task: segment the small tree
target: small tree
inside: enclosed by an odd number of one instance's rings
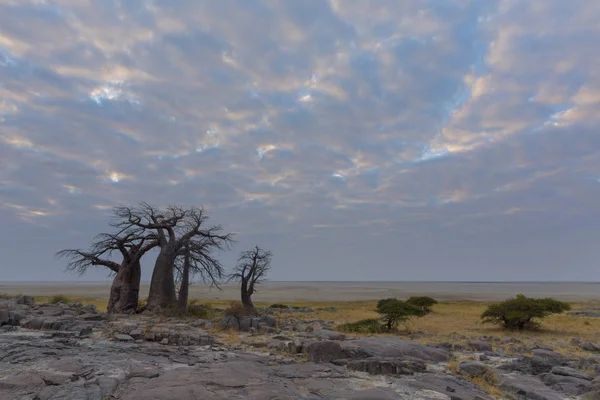
[[[248,313],[257,313],[251,298],[256,291],[256,285],[262,281],[270,269],[270,265],[272,258],[272,253],[256,246],[251,250],[245,251],[241,253],[236,267],[233,273],[229,275],[229,281],[239,281],[241,284],[241,300],[244,307]]]
[[[392,298],[380,300],[377,305],[376,311],[380,314],[385,326],[387,330],[391,330],[395,328],[399,322],[403,322],[413,317],[421,317],[425,315],[425,311],[421,308],[403,301]]]
[[[513,299],[509,299],[497,304],[492,304],[482,313],[481,318],[483,323],[488,323],[502,325],[506,328],[513,330],[523,330],[538,327],[539,323],[537,320],[544,318],[552,314],[555,314],[570,310],[570,304],[550,298],[530,298],[520,294]]]
[[[431,311],[431,307],[439,302],[436,301],[436,300],[430,297],[424,296],[413,296],[415,297],[410,297],[406,302],[409,304],[411,304],[420,308],[428,315]]]

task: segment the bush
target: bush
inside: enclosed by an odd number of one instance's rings
[[[336,330],[347,333],[370,334],[381,333],[385,331],[385,327],[381,325],[380,320],[376,319],[366,319],[355,322],[344,324],[337,327]]]
[[[199,304],[197,300],[195,299],[189,302],[187,308],[187,315],[190,316],[202,319],[211,319],[214,315],[214,310],[209,305]]]
[[[561,313],[570,310],[570,304],[550,298],[529,298],[519,293],[514,299],[506,300],[500,303],[489,305],[487,309],[482,313],[481,318],[483,323],[488,323],[502,325],[506,328],[513,330],[521,330],[535,328],[539,326],[538,320],[553,314]]]
[[[289,309],[290,307],[286,305],[277,303],[269,306],[268,308],[273,309]]]
[[[424,296],[413,296],[415,297],[410,297],[406,302],[409,304],[411,304],[420,308],[428,315],[431,311],[431,307],[439,302],[436,301],[436,300],[430,297]]]
[[[245,308],[241,302],[232,302],[229,308],[225,309],[223,314],[227,317],[232,317],[239,318],[250,315],[249,314],[248,312]]]
[[[70,301],[70,300],[67,296],[61,295],[56,295],[49,298],[48,303],[52,304],[63,303],[69,303]]]
[[[147,300],[145,300],[139,299],[136,311],[137,314],[144,312],[147,308],[148,304]]]
[[[383,299],[378,302],[376,311],[380,314],[385,326],[388,330],[392,330],[400,322],[406,321],[412,317],[420,317],[425,315],[425,311],[421,308],[403,301],[392,298],[387,299]]]

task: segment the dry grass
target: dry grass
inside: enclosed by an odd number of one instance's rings
[[[479,317],[486,307],[486,303],[467,301],[457,301],[453,302],[443,302],[434,306],[432,313],[420,318],[416,318],[401,326],[401,334],[408,335],[416,333],[415,340],[426,343],[437,342],[460,343],[459,335],[474,338],[485,336],[493,336],[501,338],[510,337],[516,338],[529,345],[537,343],[550,345],[559,352],[567,354],[576,354],[584,352],[579,348],[570,344],[570,339],[576,337],[584,341],[597,341],[600,330],[600,318],[575,317],[564,314],[551,316],[543,320],[541,329],[534,331],[517,332],[505,330],[497,326],[481,324]],[[309,313],[277,313],[278,319],[296,319],[332,321],[337,325],[369,318],[377,318],[378,314],[375,311],[377,301],[349,301],[347,302],[290,302],[285,304],[290,306],[311,308],[317,311]],[[68,301],[95,305],[99,311],[106,311],[107,301],[98,299],[78,297],[69,297]],[[194,303],[212,308],[225,309],[231,305],[231,300],[211,300],[195,299]],[[583,306],[599,306],[599,303],[577,303],[572,305],[574,309]],[[36,302],[41,303],[50,301],[52,297],[36,297]],[[266,307],[269,303],[256,303],[256,307]],[[336,310],[317,310],[332,307]]]

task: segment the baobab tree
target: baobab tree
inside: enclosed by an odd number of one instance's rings
[[[208,235],[195,238],[185,243],[180,251],[175,263],[175,269],[179,286],[177,302],[178,308],[180,312],[186,312],[188,301],[189,287],[192,277],[197,275],[203,283],[219,288],[219,282],[224,278],[224,269],[219,260],[214,257],[211,253],[216,250],[225,250],[231,243],[230,237],[224,240],[213,235]]]
[[[138,305],[141,274],[141,266],[140,261],[143,255],[159,244],[155,235],[140,236],[133,232],[122,231],[116,234],[103,233],[97,236],[89,250],[85,251],[78,249],[66,249],[58,252],[57,256],[68,259],[67,270],[81,274],[85,273],[90,267],[96,267],[100,266],[108,268],[115,275],[112,282],[107,310],[110,313],[135,313]],[[120,252],[122,261],[119,263],[111,260],[111,254],[116,251]]]
[[[247,312],[252,314],[256,313],[256,309],[252,301],[251,297],[256,291],[256,285],[263,281],[267,273],[270,269],[270,265],[272,258],[272,253],[256,246],[252,249],[241,253],[238,259],[238,263],[233,272],[229,276],[229,281],[239,281],[241,285],[241,300],[243,305]]]
[[[210,260],[210,251],[216,247],[226,248],[231,244],[233,234],[229,233],[223,234],[221,226],[205,227],[208,217],[202,207],[192,207],[188,209],[169,205],[164,211],[145,203],[141,203],[139,207],[118,207],[115,212],[121,221],[118,226],[123,229],[134,232],[140,235],[155,232],[160,250],[156,260],[152,275],[148,300],[148,309],[155,311],[175,307],[177,303],[177,295],[175,283],[175,265],[178,256],[182,256],[187,246],[191,259]],[[195,242],[209,241],[213,246],[204,247],[195,245]]]

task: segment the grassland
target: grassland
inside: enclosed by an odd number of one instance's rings
[[[539,330],[520,332],[508,331],[495,326],[482,324],[479,317],[489,303],[469,301],[455,301],[453,302],[441,302],[433,307],[433,312],[425,317],[414,319],[402,325],[399,334],[403,336],[409,336],[415,340],[428,343],[435,342],[460,342],[462,337],[472,338],[484,336],[511,337],[519,339],[526,343],[539,342],[555,347],[558,351],[573,352],[577,350],[570,344],[570,340],[575,337],[584,340],[597,341],[600,330],[600,318],[575,317],[564,314],[551,316],[543,320],[542,326]],[[337,325],[369,318],[377,318],[378,314],[374,311],[377,301],[348,301],[344,302],[285,302],[290,306],[312,308],[315,312],[305,313],[278,313],[278,319],[319,320],[331,321]],[[63,300],[81,303],[85,305],[94,304],[100,312],[106,310],[108,300],[82,297],[36,296],[36,302],[41,303]],[[215,308],[225,308],[232,304],[230,300],[208,300],[196,299],[196,303]],[[600,306],[600,303],[571,303],[574,309],[584,306]],[[270,305],[265,303],[256,303],[257,308]]]

